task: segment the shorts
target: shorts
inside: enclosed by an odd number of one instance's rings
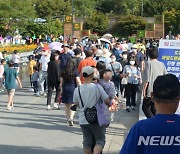
[[[81,125],[80,124],[83,135],[83,148],[86,149],[90,149],[92,147],[93,141],[93,134],[94,136],[96,141],[96,145],[98,145],[102,146],[102,148],[104,147],[105,143],[105,133],[106,129],[105,127],[101,127],[97,124],[89,124],[85,125]]]
[[[8,95],[8,96],[12,95],[13,97],[15,93],[15,89],[7,89]]]

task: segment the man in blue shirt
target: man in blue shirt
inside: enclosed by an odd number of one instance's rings
[[[67,63],[68,59],[72,57],[72,54],[68,52],[69,50],[69,45],[68,44],[64,44],[63,46],[64,52],[60,54],[60,58],[59,56],[60,62],[60,68],[62,71],[65,67]]]
[[[117,62],[122,56],[121,44],[120,43],[116,43],[114,49],[113,48],[112,52],[116,57]]]
[[[124,144],[119,154],[180,154],[180,115],[174,114],[178,108],[180,97],[180,84],[178,79],[175,75],[169,74],[166,75],[158,76],[155,81],[153,87],[152,99],[155,104],[157,115],[152,118],[140,121],[135,124],[130,131]]]

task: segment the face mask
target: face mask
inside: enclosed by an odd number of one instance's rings
[[[120,50],[120,48],[116,48],[116,50]]]
[[[134,65],[135,63],[135,61],[130,61],[130,63],[129,61],[130,65]]]
[[[123,59],[127,59],[127,54],[124,54],[122,55]]]
[[[111,62],[115,62],[116,60],[116,58],[112,58],[111,61]]]

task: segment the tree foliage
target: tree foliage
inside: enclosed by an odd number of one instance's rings
[[[180,10],[177,10],[177,11],[174,9],[173,9],[169,11],[166,11],[163,13],[165,18],[165,30],[167,34],[169,31],[172,31],[173,34],[178,34],[180,31]]]
[[[135,16],[131,15],[126,15],[128,16],[121,16],[116,24],[112,27],[111,31],[114,35],[119,36],[130,36],[134,34],[136,34],[137,30],[141,30],[145,28],[145,21],[140,17]]]
[[[109,20],[107,15],[102,13],[95,13],[91,16],[93,17],[88,18],[84,24],[84,29],[90,29],[94,32],[96,32],[100,34],[100,35],[108,29],[109,24]]]
[[[69,15],[71,12],[71,6],[69,2],[70,1],[58,0],[43,0],[41,1],[37,0],[35,3],[35,7],[37,14],[40,18],[47,18],[45,19],[52,17],[59,17],[63,15]]]

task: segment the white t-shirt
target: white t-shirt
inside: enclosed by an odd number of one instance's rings
[[[20,54],[13,54],[12,57],[13,62],[15,63],[19,63],[20,56],[18,55]]]
[[[176,114],[180,114],[180,104],[179,102],[179,106],[176,112]]]
[[[79,115],[79,124],[82,125],[89,124],[86,119],[84,115],[84,112],[86,108],[92,108],[97,103],[100,98],[103,100],[107,99],[108,97],[108,96],[102,87],[103,86],[98,85],[96,86],[95,84],[91,83],[89,84],[82,84],[80,87],[80,92],[84,106],[85,107],[82,107],[82,103],[81,103],[79,95],[78,88],[76,88],[74,92],[73,101],[74,103],[78,103],[80,108]],[[99,89],[99,90],[97,89],[98,87]]]
[[[128,51],[128,44],[124,43],[126,44],[121,44],[121,47],[122,51]]]
[[[40,64],[41,62],[42,66],[42,71],[47,71],[48,67],[48,63],[50,60],[50,55],[44,56],[46,55],[42,55],[39,61]]]
[[[3,59],[2,52],[0,52],[0,59]]]
[[[110,69],[112,71],[113,77],[116,73],[116,75],[119,75],[122,70],[122,65],[118,62],[114,62],[116,63],[112,63],[107,66],[107,69]],[[111,66],[111,64],[112,64],[112,65]],[[112,67],[113,67],[113,68],[112,69]],[[114,71],[113,72],[113,70],[114,70]],[[114,75],[114,73],[115,73],[115,74]]]

